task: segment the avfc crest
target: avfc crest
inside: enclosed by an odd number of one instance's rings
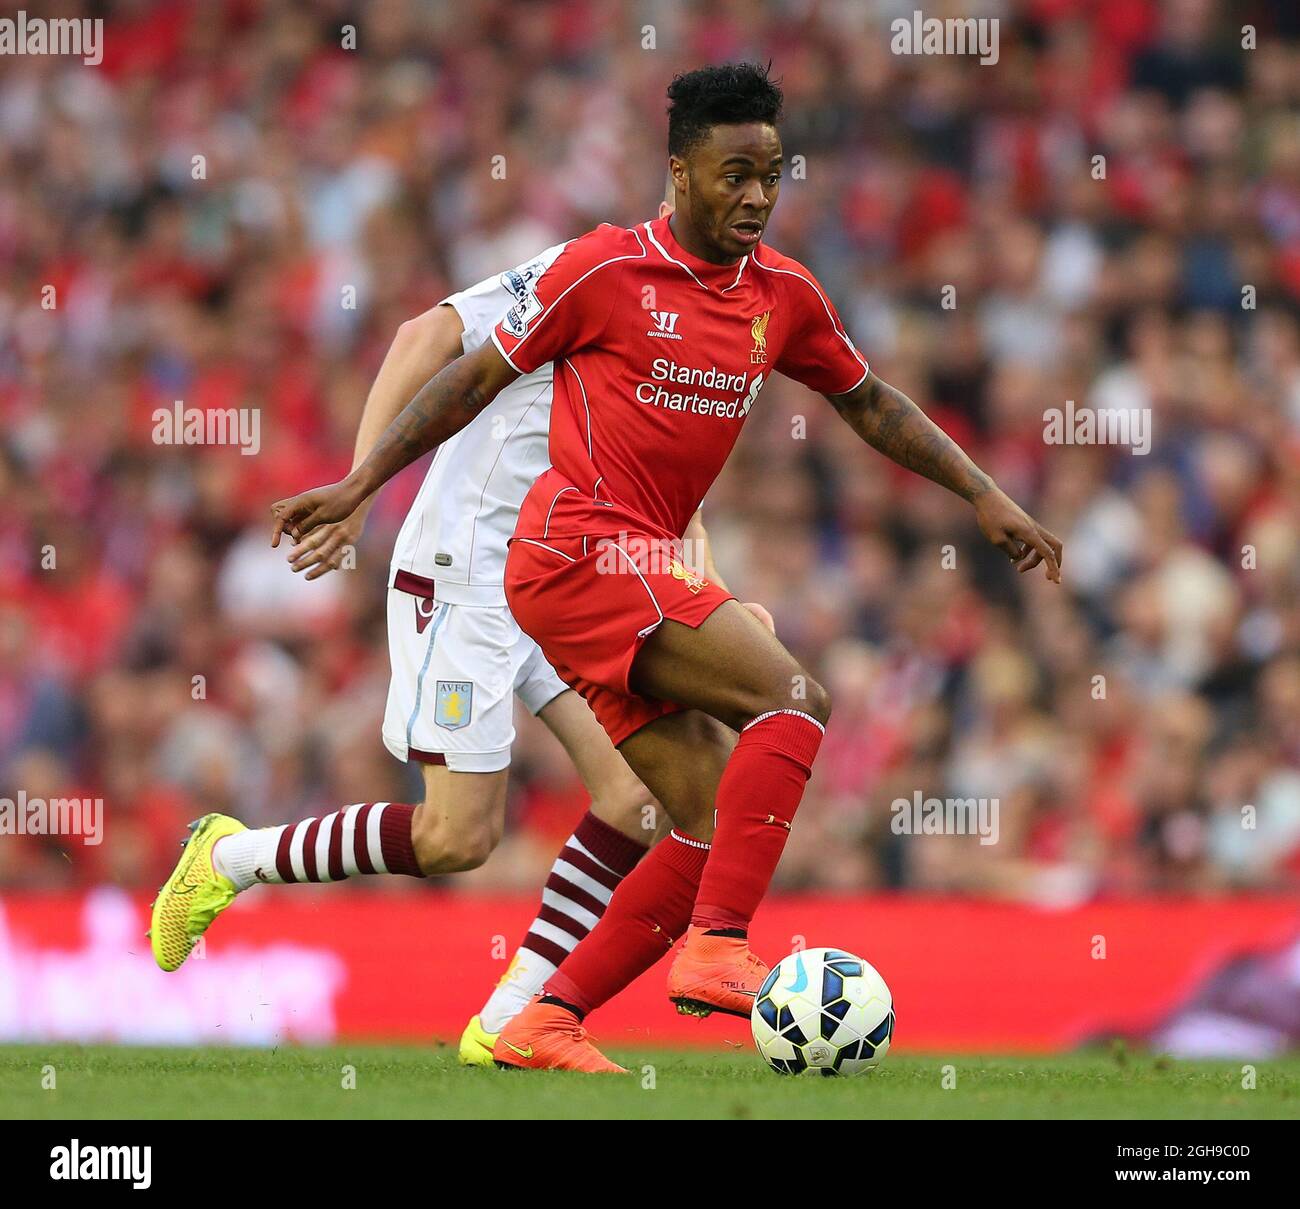
[[[473,683],[467,682],[438,680],[436,684],[435,707],[434,719],[437,726],[452,730],[459,729],[467,725],[471,719]]]

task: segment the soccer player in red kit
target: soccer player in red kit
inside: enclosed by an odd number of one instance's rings
[[[627,228],[604,225],[570,244],[494,331],[492,343],[451,363],[415,396],[362,465],[340,483],[275,504],[276,530],[301,534],[347,515],[394,473],[465,425],[514,376],[555,361],[549,468],[534,484],[521,509],[505,571],[510,611],[564,680],[581,692],[628,763],[668,811],[676,828],[621,884],[602,919],[498,1039],[494,1055],[500,1065],[618,1072],[588,1040],[580,1021],[687,935],[669,973],[668,994],[682,1012],[747,1014],[768,967],[748,948],[748,926],[778,863],[830,715],[829,696],[752,613],[685,564],[680,537],[726,460],[769,375],[778,371],[825,395],[858,436],[895,461],[971,501],[981,530],[1025,571],[1044,563],[1050,580],[1059,581],[1060,542],[1021,510],[914,403],[873,375],[811,272],[762,242],[781,177],[780,91],[762,68],[742,63],[677,76],[669,90],[669,162],[677,200],[673,216]]]

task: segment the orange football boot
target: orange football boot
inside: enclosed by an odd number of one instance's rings
[[[747,939],[707,935],[705,929],[693,925],[688,931],[686,941],[673,963],[668,976],[668,994],[680,1014],[704,1017],[717,1011],[749,1019],[758,990],[770,968],[750,950]]]
[[[570,1070],[596,1074],[628,1074],[627,1070],[605,1058],[591,1042],[585,1029],[574,1014],[566,1009],[534,999],[503,1028],[494,1045],[493,1058],[498,1067],[509,1069]]]

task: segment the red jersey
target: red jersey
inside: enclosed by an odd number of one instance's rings
[[[605,224],[570,243],[498,325],[491,338],[511,366],[524,374],[555,361],[549,448],[552,469],[535,483],[521,510],[515,536],[598,536],[636,529],[679,538],[724,464],[766,379],[776,370],[822,394],[846,393],[866,378],[869,366],[847,335],[832,304],[807,268],[761,244],[736,264],[724,267],[702,261],[679,247],[665,218],[628,229]]]

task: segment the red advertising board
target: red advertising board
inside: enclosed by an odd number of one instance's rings
[[[454,1040],[500,973],[536,907],[533,898],[443,893],[415,887],[409,892],[297,887],[253,890],[222,917],[203,948],[178,974],[164,975],[153,966],[145,939],[148,900],[106,888],[83,895],[9,895],[0,897],[0,1040],[70,1039],[92,1041],[262,1044],[343,1039]],[[1300,931],[1300,903],[1284,897],[1106,901],[1065,909],[918,896],[783,897],[766,903],[754,928],[756,949],[773,960],[799,945],[832,945],[856,952],[875,964],[893,989],[898,1017],[897,1045],[901,1050],[940,1052],[1052,1052],[1101,1036],[1145,1032],[1234,957],[1283,945]],[[720,1045],[747,1041],[747,1025],[735,1020],[697,1021],[677,1016],[665,998],[663,962],[590,1020],[604,1044]]]

